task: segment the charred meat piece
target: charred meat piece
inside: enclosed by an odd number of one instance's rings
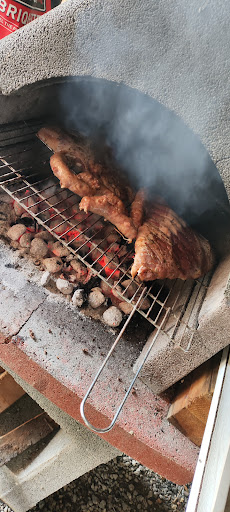
[[[104,217],[117,227],[117,229],[126,237],[129,243],[135,238],[137,233],[136,229],[133,224],[131,219],[128,215],[122,202],[118,197],[111,193],[108,193],[101,196],[87,196],[82,199],[79,206],[80,209],[86,212],[90,211]]]
[[[209,242],[186,225],[184,221],[177,216],[168,206],[157,202],[151,206],[147,217],[143,225],[139,228],[135,245],[135,257],[131,272],[133,278],[137,275],[142,281],[146,281],[158,279],[174,279],[178,278],[183,280],[191,278],[195,279],[207,273],[212,267],[214,263],[214,257]]]

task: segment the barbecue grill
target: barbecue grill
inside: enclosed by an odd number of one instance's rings
[[[125,252],[118,263],[114,264],[114,256],[110,257],[110,251],[121,238],[120,233],[116,232],[115,228],[103,219],[92,213],[84,214],[80,221],[75,221],[75,214],[69,214],[69,199],[76,201],[76,196],[69,192],[65,200],[57,179],[52,174],[49,164],[49,159],[52,153],[37,137],[36,133],[43,124],[36,122],[24,122],[2,128],[0,136],[1,157],[1,171],[0,184],[2,189],[6,192],[33,217],[37,224],[50,232],[82,262],[89,268],[91,272],[105,282],[110,287],[112,292],[130,304],[149,322],[153,325],[155,332],[152,342],[148,350],[148,355],[159,334],[163,333],[183,351],[188,351],[197,325],[200,302],[204,299],[207,287],[210,281],[211,274],[205,276],[199,280],[165,280],[161,282],[156,281],[144,284],[131,277],[130,271],[134,254],[134,248],[128,245]],[[107,237],[104,237],[105,226],[111,226],[107,234],[115,233],[115,240],[104,250],[100,248]],[[127,298],[126,291],[136,282],[135,292]],[[141,304],[146,298],[149,302],[149,307],[144,312],[141,308]],[[116,253],[116,258],[126,245],[124,239]],[[122,282],[129,279],[129,284],[121,289]],[[187,346],[183,347],[182,341],[186,334]],[[83,238],[78,247],[74,247],[74,243]],[[45,220],[45,214],[51,210],[53,212]],[[28,198],[35,198],[28,207]],[[137,300],[141,293],[142,297],[137,306]],[[93,261],[91,255],[98,251]],[[34,206],[39,210],[34,214]],[[137,374],[145,362],[142,362]],[[98,261],[101,268],[97,270]],[[55,184],[55,193],[52,191]],[[54,204],[51,198],[55,198]],[[53,221],[57,221],[53,227]]]
[[[153,348],[140,376],[147,383],[146,396],[151,390],[160,393],[229,343],[229,310],[228,306],[229,246],[228,212],[229,168],[228,129],[226,119],[226,84],[228,80],[225,68],[227,23],[224,6],[212,2],[201,7],[199,2],[193,2],[185,13],[179,1],[172,6],[169,2],[155,3],[147,0],[143,4],[115,0],[103,3],[103,10],[97,2],[77,2],[71,0],[1,42],[1,154],[1,187],[34,218],[37,224],[50,232],[99,279],[105,283],[137,311],[136,316],[152,329],[152,334],[140,357],[142,361],[153,341]],[[120,234],[111,226],[93,214],[86,215],[79,226],[68,214],[61,191],[49,168],[50,151],[37,139],[36,134],[43,122],[53,119],[68,128],[73,128],[72,112],[79,118],[68,102],[68,84],[75,84],[77,90],[82,89],[94,109],[94,127],[98,124],[96,116],[105,114],[97,109],[95,98],[104,100],[108,86],[113,93],[126,88],[128,97],[138,90],[138,104],[141,95],[174,115],[178,123],[184,120],[183,131],[188,125],[206,147],[209,160],[210,187],[218,196],[211,219],[200,219],[200,227],[209,228],[210,239],[218,254],[218,264],[213,274],[196,281],[147,283],[142,300],[147,298],[150,304],[148,310],[141,309],[141,302],[136,306],[136,299],[146,286],[136,281],[137,295],[126,298],[125,289],[121,292],[120,284],[129,277],[132,249],[124,240],[119,245],[124,254],[118,264],[108,257],[108,250],[101,247],[100,229],[96,228],[98,222],[119,238]],[[39,212],[35,213],[25,200],[24,191],[32,199],[35,195]],[[203,188],[196,191],[201,206],[209,185],[201,180]],[[91,83],[104,85],[95,95]],[[52,222],[56,219],[59,228],[65,227],[64,231],[56,232]],[[52,204],[52,182],[55,186],[56,204]],[[110,280],[113,272],[120,273],[115,282]],[[97,258],[92,260],[92,250],[99,251]],[[52,219],[45,216],[52,206]],[[213,41],[215,41],[216,59],[213,59]],[[109,119],[104,119],[104,130],[109,126]],[[30,57],[36,54],[36,66]],[[217,193],[221,188],[223,193],[220,198]],[[65,199],[72,199],[69,191]],[[81,245],[76,241],[84,237]],[[112,263],[110,271],[108,276],[108,266]],[[113,41],[112,47],[107,43]]]

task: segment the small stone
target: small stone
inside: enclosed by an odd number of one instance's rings
[[[16,201],[15,200],[13,205],[15,213],[19,218],[24,212],[25,214],[25,210],[21,205],[21,204]]]
[[[69,262],[74,259],[74,257],[72,253],[68,253],[70,254],[66,257],[66,261]]]
[[[56,285],[59,291],[66,295],[71,294],[73,290],[73,285],[68,281],[64,279],[58,278],[56,282]]]
[[[57,241],[58,242],[53,242],[49,244],[49,249],[56,255],[54,256],[61,257],[65,257],[69,255],[69,250],[59,242]]]
[[[108,284],[103,281],[101,281],[100,286],[100,287],[102,291],[106,296],[110,296],[111,292],[111,288]]]
[[[24,257],[25,255],[29,253],[29,248],[19,248],[20,257]]]
[[[34,238],[31,243],[30,254],[34,257],[39,258],[37,259],[42,259],[46,257],[48,253],[48,246],[44,240]]]
[[[74,293],[72,297],[72,302],[74,306],[81,307],[83,305],[84,301],[84,290],[82,289],[77,289]]]
[[[95,290],[91,291],[88,297],[88,302],[91,307],[95,309],[101,306],[105,301],[105,297],[102,293],[100,289],[99,288],[97,289],[93,289]]]
[[[53,241],[54,239],[50,232],[48,231],[41,231],[37,233],[36,233],[34,237],[35,238],[41,239],[47,241]]]
[[[17,241],[20,237],[21,236],[26,232],[26,226],[25,226],[22,224],[15,224],[8,230],[7,235],[12,241]]]
[[[133,280],[129,279],[125,280],[120,284],[124,287],[122,288],[127,288],[126,292],[125,292],[127,297],[129,298],[133,297],[133,296],[137,290],[138,286]]]
[[[49,282],[51,278],[51,275],[49,271],[44,271],[46,272],[43,272],[40,282],[40,283],[42,286],[46,286]]]
[[[71,263],[71,266],[76,273],[77,280],[80,281],[81,281],[82,277],[86,275],[87,271],[86,267],[78,260],[72,259],[70,265]]]
[[[17,241],[13,241],[13,239],[10,243],[10,246],[15,250],[19,248],[20,246],[19,247],[19,242]]]
[[[61,271],[63,266],[63,263],[61,259],[56,257],[50,257],[52,258],[47,258],[43,259],[43,263],[46,269],[51,273],[55,273]]]
[[[94,505],[98,504],[98,498],[94,495],[92,495],[92,500],[93,504],[96,504]]]
[[[129,315],[132,311],[133,307],[132,304],[124,302],[120,302],[119,304],[119,308],[125,315]]]
[[[39,201],[38,197],[34,195],[30,197],[29,196],[27,203],[27,205],[29,209],[29,211],[35,214],[38,212],[38,205],[34,204]]]
[[[103,314],[103,319],[105,323],[111,327],[117,327],[119,326],[121,322],[123,317],[121,312],[117,307],[113,306],[112,306],[106,310]]]
[[[27,232],[25,232],[20,238],[19,243],[21,247],[26,248],[30,247],[31,243],[31,239],[32,237],[31,233]]]
[[[106,504],[105,500],[103,500],[99,503],[99,507],[102,509],[104,509],[106,505]]]

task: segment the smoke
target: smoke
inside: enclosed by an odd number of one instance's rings
[[[227,197],[219,174],[206,150],[198,138],[175,113],[169,110],[148,95],[126,86],[102,79],[82,78],[75,82],[69,82],[61,89],[61,118],[65,120],[66,129],[78,131],[88,136],[105,141],[112,149],[118,163],[125,171],[136,188],[147,187],[154,194],[163,196],[170,205],[191,224],[202,223],[201,219],[228,209]],[[143,10],[143,20],[136,19],[141,8],[137,8],[138,2],[134,1],[132,13],[124,13],[123,25],[120,12],[121,4],[118,0],[113,2],[103,3],[103,10],[107,12],[108,19],[105,26],[92,23],[92,34],[85,41],[85,53],[95,76],[114,76],[113,62],[120,59],[121,70],[129,63],[127,74],[130,74],[130,66],[134,65],[133,82],[138,87],[139,76],[148,84],[153,82],[159,98],[167,96],[167,88],[172,88],[171,95],[175,94],[180,95],[181,83],[194,80],[192,68],[200,57],[199,52],[212,43],[211,38],[218,34],[219,19],[209,12],[208,23],[212,24],[203,40],[204,28],[207,23],[206,10],[210,8],[209,2],[201,4],[197,0],[188,5],[180,0],[171,3],[167,1],[168,16],[161,3],[154,14],[151,1],[146,0],[141,9],[148,5],[150,19]],[[208,68],[202,69],[203,58],[195,79],[200,81],[201,86],[197,85],[189,98],[183,100],[187,109],[191,107],[191,117],[195,113],[202,123],[209,124],[209,120],[201,108],[207,99],[208,92],[202,87],[207,81]],[[155,60],[148,62],[143,58],[143,49],[153,44],[162,44],[162,40],[168,41],[161,53],[157,51]],[[165,91],[161,90],[166,67],[172,69],[172,83],[164,83]],[[183,28],[183,39],[180,44],[181,53],[176,54],[174,46],[178,44],[178,26]],[[218,99],[213,95],[210,99],[213,117],[218,111]],[[178,76],[177,69],[180,59],[184,59],[184,76]],[[134,55],[136,61],[131,63]],[[191,85],[188,90],[193,91]]]

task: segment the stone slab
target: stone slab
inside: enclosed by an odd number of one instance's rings
[[[0,364],[21,378],[50,401],[80,423],[84,422],[80,414],[80,403],[116,335],[114,331],[103,326],[101,322],[91,321],[68,304],[64,299],[48,294],[39,306],[35,308],[26,321],[22,320],[21,326],[16,335],[11,337],[4,335],[3,329],[0,329]],[[100,434],[100,437],[119,450],[129,455],[154,471],[177,483],[185,483],[192,480],[198,452],[195,446],[171,425],[167,422],[168,401],[155,395],[144,383],[138,382],[135,394],[131,394],[113,430],[106,434]],[[140,331],[136,328],[137,336],[123,338],[119,349],[109,363],[102,375],[98,387],[92,395],[86,408],[87,417],[94,425],[105,427],[111,420],[132,378],[132,367],[139,353],[140,347],[138,339]],[[15,295],[15,303],[19,300]],[[34,287],[39,289],[35,282]],[[15,269],[9,268],[9,272]]]

